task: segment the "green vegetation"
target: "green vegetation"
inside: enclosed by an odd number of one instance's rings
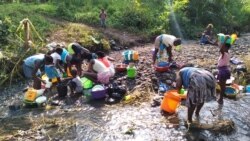
[[[162,33],[170,33],[179,36],[177,30],[179,30],[187,38],[193,38],[198,37],[201,31],[210,23],[214,24],[216,32],[232,33],[233,32],[245,32],[249,31],[250,1],[246,0],[170,0],[83,0],[74,0],[70,1],[64,0],[51,0],[51,3],[57,6],[56,15],[66,20],[87,23],[93,25],[99,25],[99,20],[98,16],[101,8],[105,9],[108,15],[107,22],[109,26],[134,32],[147,35],[152,36]],[[175,20],[179,23],[180,29],[175,25]]]
[[[21,51],[23,51],[23,42],[16,36],[24,33],[16,33],[16,31],[20,21],[25,18],[29,18],[32,22],[38,32],[42,37],[45,43],[47,38],[54,34],[53,33],[63,29],[50,19],[61,22],[63,20],[73,22],[85,23],[92,26],[99,26],[99,12],[103,7],[108,14],[107,23],[108,26],[118,29],[125,30],[145,36],[150,38],[162,33],[168,33],[179,36],[183,35],[184,38],[198,38],[208,23],[212,23],[215,28],[215,33],[220,32],[226,33],[239,32],[250,32],[250,0],[0,0],[0,57],[6,59],[1,59],[0,67],[5,66],[7,64],[17,62]],[[62,40],[68,43],[74,40],[77,40],[87,47],[94,50],[97,48],[101,48],[107,50],[110,48],[107,40],[101,35],[95,31],[91,30],[87,27],[79,27],[73,24],[69,24],[68,27],[63,27],[65,36]],[[8,77],[7,73],[10,72],[14,65],[10,65],[0,72],[0,80],[7,79]],[[36,46],[42,46],[45,44],[38,44],[39,40],[34,35],[36,34],[31,34],[31,39]],[[31,50],[27,55],[35,52],[35,50]]]

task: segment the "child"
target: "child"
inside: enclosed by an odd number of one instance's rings
[[[77,75],[77,71],[76,69],[72,69],[71,72],[71,74],[73,78],[69,83],[69,86],[71,90],[71,95],[73,96],[74,94],[79,95],[81,95],[83,91],[83,87],[79,76]]]
[[[219,84],[221,89],[219,99],[217,101],[219,104],[223,104],[223,96],[225,92],[226,82],[227,79],[230,79],[230,71],[229,66],[230,56],[228,52],[229,48],[230,50],[231,44],[227,42],[230,38],[231,37],[227,35],[224,37],[224,41],[220,43],[220,56],[218,60],[218,65],[217,65],[219,72],[217,78],[219,80]]]
[[[58,83],[59,82],[61,81],[60,76],[60,75],[53,62],[53,57],[48,55],[45,55],[45,73],[49,79],[50,83],[51,82],[53,81],[51,80],[56,78]]]
[[[101,27],[106,28],[106,24],[105,23],[107,16],[106,11],[105,13],[104,9],[101,9],[101,11],[99,15],[101,26]]]
[[[215,93],[216,83],[216,81],[213,75],[209,72],[203,69],[191,67],[184,67],[186,68],[182,68],[178,74],[176,86],[176,87],[179,93],[183,85],[185,89],[188,89],[188,92],[186,101],[186,105],[188,108],[188,115],[187,113],[188,119],[188,123],[192,123],[192,117],[194,112],[194,110],[197,117],[199,116],[199,113],[205,101],[208,97],[213,97]]]

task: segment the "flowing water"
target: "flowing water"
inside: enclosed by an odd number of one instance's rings
[[[0,141],[6,135],[10,136],[15,134],[12,138],[6,140],[64,140],[87,141],[174,141],[180,141],[191,140],[195,141],[199,140],[212,141],[246,141],[250,140],[250,96],[241,96],[235,100],[225,99],[223,107],[218,106],[217,102],[213,101],[206,103],[202,109],[200,115],[200,122],[211,124],[219,120],[223,120],[227,119],[232,120],[235,124],[235,130],[229,134],[216,133],[206,130],[189,130],[185,127],[186,113],[186,107],[182,104],[175,115],[167,115],[162,113],[159,106],[157,107],[151,107],[150,101],[146,101],[138,105],[119,104],[109,105],[105,104],[104,101],[86,102],[85,98],[81,97],[77,99],[68,97],[61,102],[60,106],[55,106],[54,109],[49,110],[45,110],[45,108],[24,108],[15,106],[13,111],[9,109],[9,105],[20,105],[22,102],[23,93],[19,92],[28,84],[24,82],[25,83],[19,83],[9,88],[3,89],[0,92]],[[203,48],[192,46],[188,46],[183,48],[186,53],[177,57],[187,59],[196,52],[195,58],[203,57],[207,55],[215,54],[216,50],[213,53],[209,52],[200,53]],[[46,117],[48,119],[55,119],[62,122],[58,123],[50,128],[45,126],[44,125]],[[151,44],[148,49],[144,47],[136,48],[141,52],[148,52],[145,56],[151,54],[150,50],[152,46]],[[117,52],[116,60],[121,52]],[[34,126],[38,126],[33,130],[31,130]],[[194,116],[194,121],[198,120]],[[210,55],[206,58],[212,58]]]
[[[245,141],[250,140],[250,96],[244,96],[236,100],[225,99],[224,106],[221,107],[214,101],[206,103],[200,114],[200,123],[212,123],[218,120],[229,119],[234,121],[236,130],[229,134],[214,133],[206,130],[188,130],[184,125],[186,117],[186,110],[185,106],[181,106],[176,114],[172,115],[168,115],[162,114],[159,107],[151,107],[149,102],[142,103],[138,106],[126,105],[106,105],[101,101],[87,103],[83,97],[80,98],[74,101],[70,98],[65,99],[64,104],[52,110],[46,111],[41,108],[28,109],[26,108],[14,111],[10,111],[8,108],[9,103],[17,100],[15,99],[21,99],[21,93],[14,94],[13,90],[9,96],[1,96],[0,113],[2,122],[7,120],[6,124],[10,124],[10,129],[16,126],[16,130],[29,130],[29,124],[19,118],[13,119],[13,117],[35,117],[39,119],[43,116],[48,117],[59,117],[65,120],[73,119],[75,126],[66,133],[62,135],[54,137],[55,140],[75,140],[94,141],[98,140],[109,141],[115,140],[120,141],[128,140],[135,141],[153,141],[157,140],[164,141],[205,140],[212,141],[225,141],[229,140],[238,141]],[[0,131],[9,130],[2,127],[1,125]],[[8,117],[12,121],[7,121]],[[51,135],[53,138],[53,133]]]

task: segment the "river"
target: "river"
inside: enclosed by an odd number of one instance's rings
[[[235,100],[229,99],[225,99],[224,106],[219,106],[216,101],[212,101],[205,104],[200,113],[200,123],[213,123],[214,121],[227,119],[232,120],[235,124],[235,130],[228,134],[216,133],[206,130],[188,130],[184,125],[186,118],[186,107],[182,104],[174,115],[168,115],[162,114],[159,106],[151,108],[150,101],[144,101],[138,105],[120,104],[109,105],[102,101],[87,102],[83,96],[77,99],[75,99],[68,97],[62,100],[60,106],[56,106],[51,109],[39,108],[22,108],[17,107],[16,110],[10,110],[8,106],[17,103],[14,105],[20,105],[24,94],[20,91],[26,86],[27,82],[23,82],[2,90],[0,96],[0,135],[1,133],[0,140],[64,140],[87,141],[166,141],[180,141],[191,140],[195,141],[199,140],[210,141],[246,141],[250,140],[250,96],[243,96],[239,97]],[[45,126],[46,121],[52,119],[55,126]],[[148,51],[152,48],[138,47],[134,49]],[[51,120],[49,124],[53,124]]]

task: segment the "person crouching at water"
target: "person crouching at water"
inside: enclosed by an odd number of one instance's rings
[[[190,67],[185,67],[180,70],[177,76],[177,80],[176,87],[178,91],[180,91],[183,85],[184,87],[184,88],[188,90],[186,102],[186,105],[188,109],[187,114],[188,123],[192,123],[192,117],[195,110],[195,115],[198,117],[201,109],[204,104],[205,100],[210,97],[214,97],[216,88],[216,81],[213,75],[213,74],[206,70],[198,68]]]
[[[48,56],[46,57],[45,58],[45,73],[49,79],[49,80],[51,83],[53,79],[57,79],[57,82],[60,82],[61,80],[60,75],[57,69],[56,70],[56,66],[54,65],[52,56]]]
[[[229,80],[231,76],[229,67],[230,57],[228,50],[230,49],[231,45],[230,43],[227,43],[227,40],[231,39],[230,38],[229,34],[228,36],[225,36],[225,40],[221,43],[220,44],[220,58],[219,56],[217,67],[219,72],[217,78],[219,80],[220,90],[221,88],[219,98],[217,101],[219,104],[223,104],[223,95],[225,94],[226,82],[228,78]]]
[[[166,50],[167,51],[168,59],[169,62],[173,61],[172,58],[172,48],[173,46],[177,46],[181,45],[181,39],[179,38],[174,37],[176,36],[166,34],[162,34],[162,35],[157,36],[155,40],[155,50],[153,56],[153,63],[154,65],[157,58],[158,50],[159,52],[159,58],[162,58],[164,55],[164,50]]]
[[[73,78],[69,83],[69,85],[71,92],[71,96],[76,95],[81,95],[83,91],[83,88],[79,75],[77,75],[77,71],[76,69],[72,69],[71,72],[71,74]]]
[[[32,78],[33,80],[33,88],[36,89],[41,89],[41,82],[45,84],[45,81],[44,81],[40,78],[41,74],[40,68],[41,69],[43,68],[45,64],[45,59],[46,61],[45,57],[49,57],[47,55],[43,54],[37,54],[32,56],[31,56],[23,60],[23,64],[22,66],[24,74],[26,78]]]
[[[83,74],[83,76],[95,82],[99,82],[103,84],[108,84],[109,82],[110,77],[114,76],[115,71],[114,70],[113,64],[109,61],[114,61],[114,59],[110,57],[106,56],[105,55],[103,52],[100,51],[96,53],[98,57],[98,59],[94,59],[90,60],[88,67],[88,71]]]
[[[67,72],[68,72],[68,68],[70,73],[71,72],[71,68],[73,64],[74,65],[76,66],[78,75],[81,75],[82,73],[82,67],[81,69],[82,62],[79,60],[75,58],[73,58],[73,56],[69,54],[67,50],[65,48],[61,48],[60,47],[56,48],[55,52],[56,52],[61,56],[61,60],[64,64],[64,71]]]

